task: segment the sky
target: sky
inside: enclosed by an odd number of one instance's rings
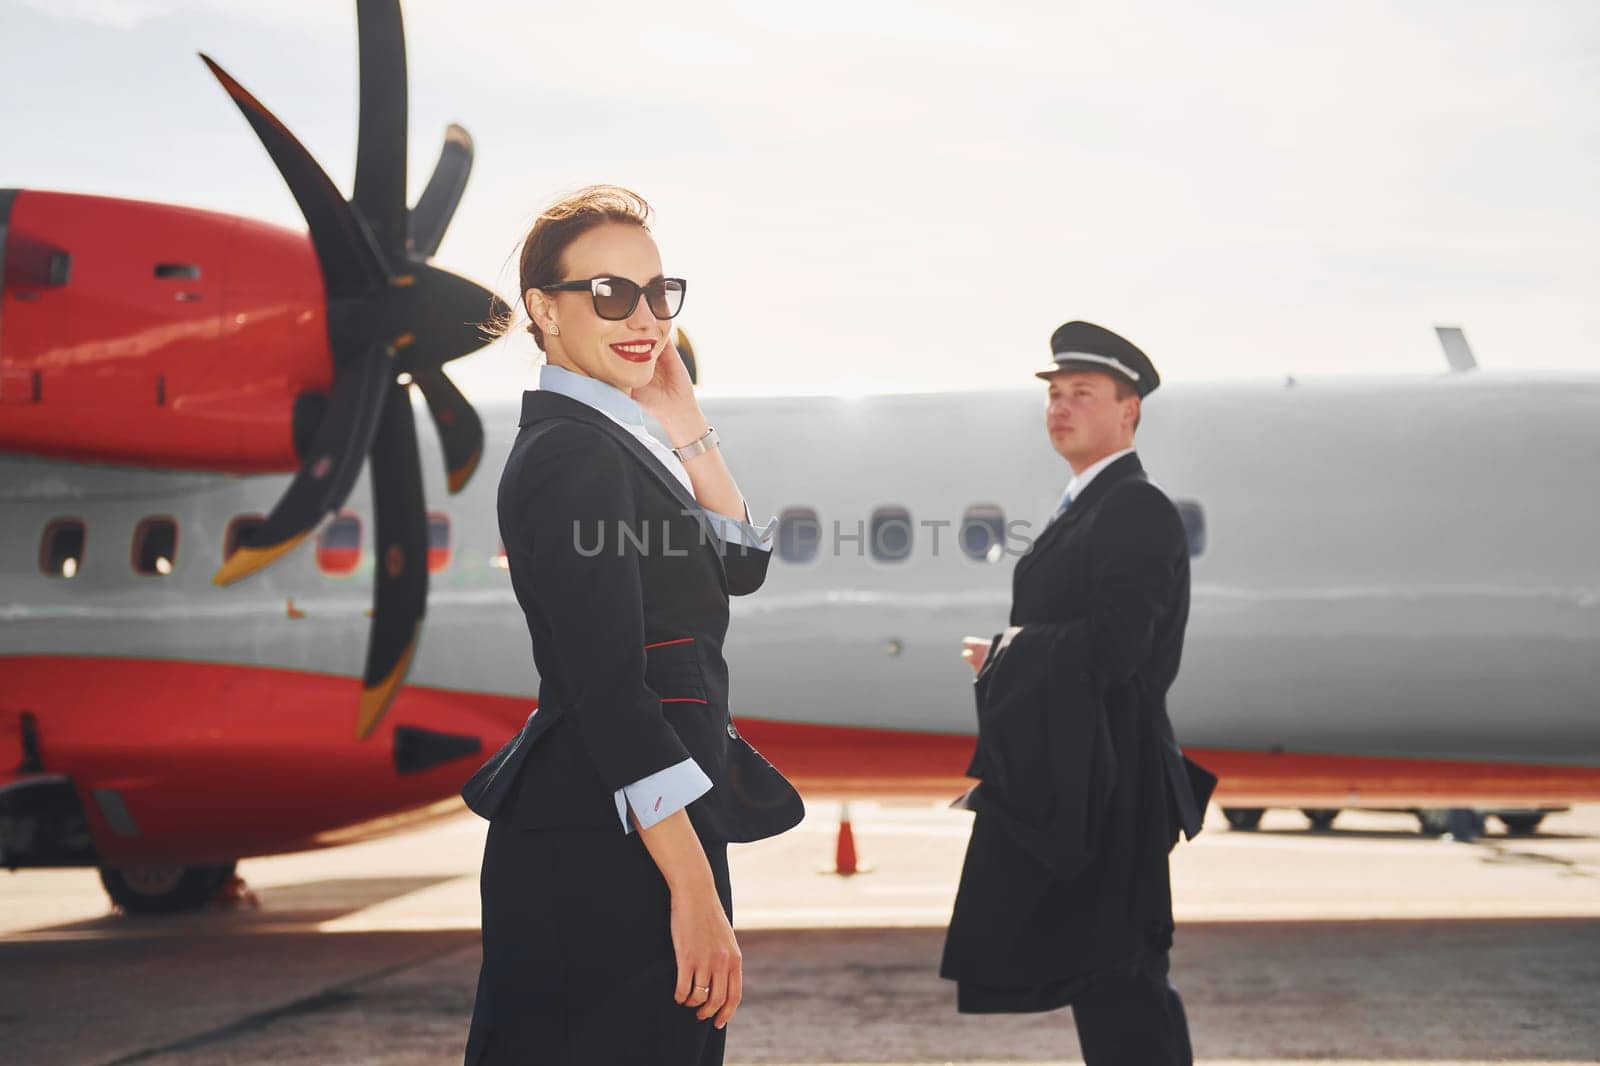
[[[449,121],[465,124],[478,146],[473,178],[435,263],[514,295],[517,246],[538,211],[562,193],[593,181],[627,184],[652,202],[666,270],[691,282],[681,323],[694,339],[707,392],[793,394],[1026,387],[1049,358],[1048,337],[1058,323],[1080,317],[1122,332],[1149,353],[1167,381],[1442,372],[1433,325],[1462,325],[1482,365],[1495,370],[1600,370],[1600,3],[1466,0],[970,3],[814,0],[805,4],[419,0],[406,5],[410,77],[409,190],[421,193]],[[0,0],[0,99],[6,100],[0,186],[98,193],[207,207],[304,229],[297,208],[253,134],[194,54],[206,50],[281,118],[348,193],[354,169],[357,110],[354,4],[329,0]],[[472,398],[513,395],[527,384],[538,352],[523,334],[449,365]]]

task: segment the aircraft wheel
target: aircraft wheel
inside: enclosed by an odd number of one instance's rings
[[[1413,812],[1419,821],[1419,833],[1428,836],[1441,836],[1449,829],[1449,811],[1445,809],[1418,809]]]
[[[1499,814],[1498,818],[1506,828],[1508,834],[1515,836],[1530,836],[1536,833],[1544,818],[1544,814]]]
[[[1303,813],[1308,820],[1312,830],[1320,832],[1330,831],[1340,812],[1340,809],[1303,809]]]
[[[1256,808],[1224,808],[1223,813],[1231,829],[1242,831],[1252,831],[1258,828],[1264,814],[1264,809]]]
[[[152,865],[122,868],[100,867],[101,882],[110,897],[128,915],[159,915],[191,912],[201,909],[234,874],[237,863],[230,863],[181,866]]]

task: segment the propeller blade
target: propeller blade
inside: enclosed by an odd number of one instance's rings
[[[408,101],[407,92],[407,70],[403,24],[398,0],[357,0],[359,59],[359,123],[353,201],[389,262],[397,267],[403,261],[407,234],[406,193]]]
[[[427,524],[416,433],[408,386],[391,383],[385,390],[378,427],[370,446],[371,480],[376,520],[377,549],[374,568],[374,605],[357,727],[357,738],[369,737],[403,684],[417,646],[427,598]]]
[[[425,370],[415,374],[414,379],[426,400],[439,437],[446,465],[449,493],[455,494],[465,487],[481,459],[484,438],[481,420],[469,402],[442,370]]]
[[[676,346],[685,365],[690,381],[698,385],[698,371],[696,358],[693,347],[686,332],[679,327],[676,331]]]
[[[282,175],[307,222],[322,270],[326,294],[332,299],[364,294],[384,284],[387,276],[384,262],[364,224],[358,219],[328,176],[288,129],[252,95],[207,55],[200,56],[244,115]]]
[[[215,585],[225,586],[262,569],[295,547],[327,514],[342,505],[358,476],[376,430],[386,385],[393,380],[393,359],[387,347],[373,347],[351,364],[337,370],[326,410],[313,437],[312,446],[290,485],[266,519],[230,553],[212,579]]]
[[[462,196],[472,167],[475,149],[469,133],[459,125],[453,124],[448,127],[439,159],[429,181],[410,216],[410,246],[412,253],[423,258],[430,258],[435,255]]]
[[[484,332],[484,323],[506,312],[508,308],[494,293],[473,281],[425,264],[415,266],[415,283],[409,288],[413,295],[412,332],[415,340],[403,354],[400,368],[414,373],[438,368],[447,362],[483,347],[492,339]]]

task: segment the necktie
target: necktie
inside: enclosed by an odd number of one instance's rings
[[[1064,494],[1062,499],[1052,516],[1049,524],[1053,524],[1068,509],[1074,497],[1069,493]]]

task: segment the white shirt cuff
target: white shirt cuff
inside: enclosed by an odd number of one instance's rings
[[[749,510],[747,502],[744,508],[745,520],[741,521],[707,509],[706,514],[714,530],[724,543],[739,543],[751,548],[770,551],[778,520],[774,515],[760,528],[749,522]]]
[[[649,828],[685,807],[711,789],[713,783],[691,757],[615,791],[617,811],[625,832],[632,832],[632,824],[627,814],[630,807],[642,828]]]

